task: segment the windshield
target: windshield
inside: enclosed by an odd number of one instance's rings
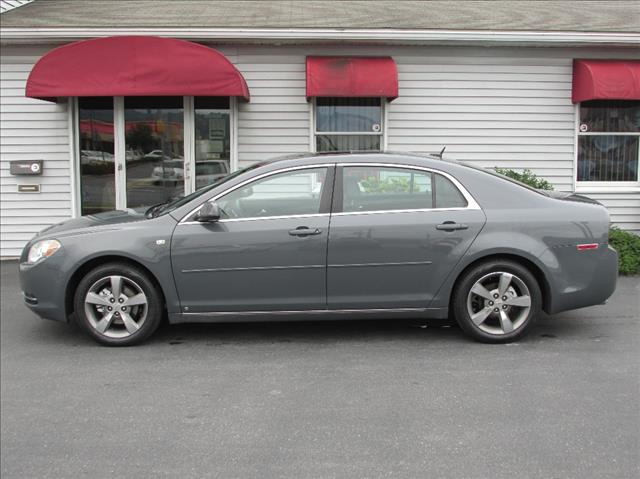
[[[184,205],[226,182],[246,172],[261,166],[264,163],[257,163],[246,168],[237,171],[219,179],[211,184],[200,189],[186,196],[178,198],[167,203],[153,206],[147,210],[146,216],[151,217],[156,217],[164,215]]]

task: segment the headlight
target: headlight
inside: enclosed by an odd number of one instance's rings
[[[41,240],[32,245],[29,250],[28,257],[28,263],[32,264],[36,262],[41,259],[49,257],[56,253],[60,249],[61,245],[57,240]]]

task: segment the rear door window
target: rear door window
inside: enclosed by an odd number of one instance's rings
[[[443,175],[426,171],[406,168],[381,166],[347,166],[343,168],[342,212],[351,212],[414,210],[440,208],[459,208],[468,206],[467,200],[454,183]]]
[[[467,207],[468,202],[460,191],[449,179],[444,176],[439,174],[435,174],[435,208],[452,208]]]
[[[433,207],[432,173],[419,170],[377,166],[355,166],[343,168],[343,212],[396,210],[428,209]]]

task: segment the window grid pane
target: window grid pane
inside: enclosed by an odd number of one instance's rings
[[[79,98],[78,103],[78,121],[80,156],[81,215],[87,215],[115,209],[116,202],[115,195],[114,121],[113,98],[109,97],[105,98]]]
[[[381,98],[316,98],[316,132],[371,132],[378,133],[381,129]]]
[[[579,131],[583,133],[588,132],[610,132],[614,133],[633,132],[640,132],[640,101],[605,101],[600,100],[584,102],[580,106],[580,126]]]
[[[225,97],[196,97],[194,101],[195,105],[195,163],[195,183],[196,190],[213,183],[230,173],[230,152],[231,148],[230,133],[230,120],[229,99]]]
[[[125,102],[126,181],[127,208],[146,207],[184,196],[184,122],[183,97],[126,97]]]
[[[316,135],[316,149],[318,152],[337,151],[350,151],[367,150],[380,151],[380,135]]]
[[[638,151],[640,136],[600,135],[592,135],[588,136],[580,136],[578,142],[578,181],[600,181],[605,182],[638,181]]]

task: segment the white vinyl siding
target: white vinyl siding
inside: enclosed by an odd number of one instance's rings
[[[238,101],[238,165],[243,168],[254,162],[288,154],[309,152],[310,106],[306,100],[305,56],[299,49],[297,54],[292,54],[290,49],[273,47],[256,48],[252,47],[224,48],[220,49],[235,65],[243,75],[248,85],[251,96],[251,102]]]
[[[579,192],[579,194],[587,196],[605,205],[610,213],[612,223],[616,226],[622,229],[632,231],[640,234],[640,191],[634,192],[618,193],[614,192],[608,193],[587,193]]]
[[[388,146],[389,150],[438,151],[446,145],[446,155],[459,160],[468,161],[480,166],[520,169],[528,168],[551,181],[558,190],[571,190],[573,186],[574,111],[571,100],[571,59],[535,58],[501,56],[495,57],[426,56],[397,58],[400,90],[398,99],[388,106]]]
[[[3,54],[0,60],[0,188],[0,257],[17,256],[26,242],[42,229],[72,216],[70,156],[68,111],[65,103],[54,103],[25,98],[26,79],[34,64],[49,48],[30,49],[22,53],[18,47],[3,47]],[[44,160],[43,176],[11,176],[9,170],[10,160]],[[18,193],[18,184],[40,184],[41,193]]]

